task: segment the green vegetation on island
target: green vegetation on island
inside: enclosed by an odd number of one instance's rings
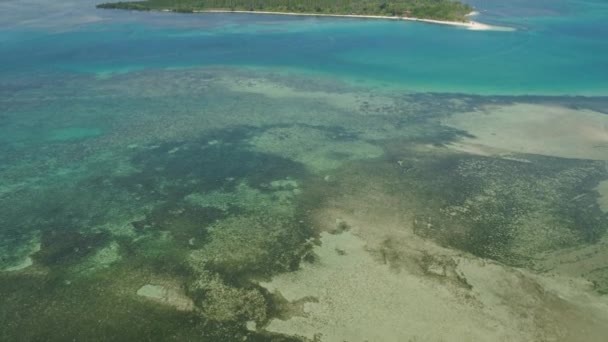
[[[360,15],[396,16],[453,21],[465,21],[468,13],[472,12],[472,8],[468,5],[452,0],[147,0],[143,1],[107,3],[96,6],[100,8],[139,10],[169,10],[179,12],[188,12],[212,10],[282,12],[310,14]]]

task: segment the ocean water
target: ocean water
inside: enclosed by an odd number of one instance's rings
[[[97,10],[94,1],[7,0],[0,3],[0,317],[2,341],[476,341],[604,341],[608,328],[608,98],[608,2],[597,0],[470,1],[480,13],[474,20],[514,30],[510,31],[472,31],[457,27],[409,22],[240,14],[186,14]]]
[[[81,3],[70,10],[59,9],[57,15],[19,21],[7,13],[19,12],[21,7],[6,9],[1,38],[3,43],[2,66],[3,73],[15,73],[56,70],[90,74],[116,73],[131,70],[216,66],[221,65],[292,70],[303,73],[316,73],[380,87],[391,86],[406,90],[497,95],[606,95],[608,48],[603,42],[608,30],[604,20],[608,14],[608,7],[603,1],[534,1],[504,5],[499,2],[484,2],[478,5],[481,13],[477,20],[509,26],[518,29],[513,32],[477,32],[460,29],[447,30],[442,26],[387,21],[314,18],[289,18],[260,15],[197,15],[134,13],[95,10]]]

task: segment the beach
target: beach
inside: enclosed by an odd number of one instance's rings
[[[226,10],[203,10],[201,11],[193,11],[193,13],[230,13],[253,14],[281,15],[296,16],[332,17],[354,18],[363,19],[403,20],[421,22],[433,24],[454,26],[461,27],[471,30],[506,31],[513,31],[513,28],[489,25],[474,21],[469,21],[463,22],[426,19],[411,17],[382,16],[372,15],[358,15],[336,14],[299,13],[291,12],[252,11]],[[477,12],[471,12],[468,16],[479,14]],[[165,12],[170,12],[172,11],[166,8]]]

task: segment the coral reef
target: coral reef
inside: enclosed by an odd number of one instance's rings
[[[403,282],[431,304],[444,297],[452,314],[471,313],[486,336],[514,336],[488,330],[492,322],[504,323],[532,339],[549,339],[535,334],[537,326],[557,327],[559,320],[546,323],[538,312],[556,310],[549,305],[570,305],[537,292],[538,287],[553,291],[543,280],[550,276],[571,281],[555,281],[567,293],[594,299],[608,289],[605,269],[607,216],[605,207],[607,170],[596,150],[580,155],[599,160],[561,158],[602,139],[599,130],[592,127],[606,103],[596,99],[513,98],[434,94],[409,94],[346,84],[333,80],[227,67],[131,71],[102,78],[81,74],[40,75],[40,84],[11,90],[11,103],[0,102],[0,228],[0,324],[0,340],[127,340],[302,341],[291,332],[321,341],[334,335],[319,335],[336,315],[346,325],[357,322],[364,328],[374,319],[358,321],[363,301],[388,322],[402,323],[396,315],[411,298],[398,291]],[[556,114],[564,116],[581,112],[583,132],[568,132],[575,146],[545,146],[531,135],[520,136],[513,147],[491,138],[497,122],[509,122],[508,131],[516,137],[518,123],[505,118],[512,109],[519,119],[526,108],[543,118],[548,101]],[[505,311],[487,312],[474,307],[477,299],[492,309],[505,298],[482,291],[506,289],[493,283],[492,276],[514,286],[508,294],[539,305],[526,323]],[[590,311],[603,320],[602,306],[590,306],[586,311],[575,306],[571,321],[585,328]],[[437,310],[421,311],[430,318],[421,324],[436,329]],[[508,265],[526,268],[523,279]],[[523,140],[532,146],[522,154],[517,151]],[[294,321],[315,324],[292,329]]]

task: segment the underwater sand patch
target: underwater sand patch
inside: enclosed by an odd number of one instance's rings
[[[317,101],[326,103],[336,108],[353,112],[361,110],[362,108],[376,112],[381,112],[381,109],[395,106],[394,100],[384,96],[376,96],[364,93],[348,92],[337,92],[309,91],[297,90],[284,85],[261,78],[240,79],[230,78],[225,78],[220,83],[231,91],[257,94],[276,99],[300,99]]]
[[[608,115],[590,110],[577,110],[564,107],[520,103],[511,105],[487,106],[475,112],[457,114],[442,121],[444,125],[463,130],[474,136],[461,139],[461,143],[478,145],[518,153],[526,153],[568,158],[599,160],[608,160]]]
[[[608,269],[606,262],[608,259],[608,237],[605,237],[595,244],[568,248],[556,251],[538,254],[535,259],[533,267],[543,273],[554,275],[585,279],[592,282],[592,284],[598,291],[602,292],[602,289],[608,290],[608,279],[600,281],[594,278],[593,275]]]
[[[307,126],[291,126],[289,127],[278,127],[269,129],[258,135],[253,137],[250,141],[253,149],[258,152],[269,153],[300,162],[316,173],[336,169],[346,162],[353,160],[370,159],[382,156],[384,152],[382,148],[359,139],[345,139],[321,129]]]
[[[297,335],[321,341],[406,341],[410,340],[431,341],[514,341],[548,340],[575,341],[571,333],[587,341],[599,341],[598,337],[608,332],[608,303],[592,295],[575,297],[571,293],[563,294],[558,286],[551,289],[542,285],[534,275],[485,260],[454,255],[435,255],[436,260],[452,260],[456,271],[472,288],[455,291],[439,280],[445,273],[438,264],[428,269],[431,276],[424,277],[404,270],[397,272],[373,257],[367,249],[365,241],[349,232],[339,234],[321,233],[321,246],[314,247],[319,262],[305,265],[299,271],[278,276],[260,285],[292,302],[306,298],[318,298],[304,304],[305,316],[298,316],[285,320],[275,319],[266,327],[268,331],[290,335]],[[574,332],[568,330],[574,326],[587,330]],[[562,322],[575,318],[574,322]],[[569,283],[561,280],[560,285]]]
[[[27,268],[33,265],[33,259],[29,256],[28,256],[20,262],[12,266],[5,268],[4,271],[10,272],[19,271]]]
[[[20,254],[24,256],[18,262],[7,265],[2,269],[0,270],[10,272],[20,271],[26,269],[34,264],[32,257],[33,255],[41,250],[41,245],[39,237],[35,237],[29,241],[27,245],[26,245],[20,250]]]
[[[416,219],[428,225],[435,223],[430,218],[420,217],[419,199],[408,193],[389,193],[383,183],[369,180],[330,190],[341,194],[333,197],[313,213],[314,226],[321,231],[320,244],[312,249],[318,258],[312,263],[303,263],[298,271],[279,275],[260,285],[292,303],[303,303],[303,313],[271,320],[265,330],[288,335],[300,336],[319,341],[514,341],[602,341],[608,332],[608,299],[597,294],[590,283],[578,275],[556,274],[539,274],[523,269],[512,267],[440,245],[415,233]]]
[[[194,309],[194,305],[191,299],[185,295],[181,289],[159,285],[147,284],[137,290],[137,295],[154,301],[162,304],[171,306],[179,310],[186,311],[190,311]]]
[[[511,151],[491,147],[479,144],[468,142],[452,142],[446,146],[451,150],[474,155],[489,157],[497,157],[503,159],[516,161],[521,162],[531,162],[528,160],[520,157],[516,157]],[[438,148],[437,146],[433,146],[431,147]]]
[[[414,339],[427,340],[443,340],[449,337],[452,341],[495,340],[528,340],[531,336],[523,333],[511,322],[501,321],[495,314],[485,313],[474,305],[453,297],[447,289],[436,286],[410,274],[390,272],[389,266],[378,263],[366,250],[364,241],[349,232],[336,235],[322,233],[322,245],[314,249],[319,258],[319,263],[304,266],[301,271],[276,277],[271,282],[260,284],[272,292],[280,292],[289,302],[308,297],[318,298],[318,302],[308,302],[304,305],[305,317],[295,317],[284,321],[275,319],[266,327],[269,331],[291,335],[301,335],[312,339],[316,336],[321,336],[321,341],[405,341]]]

